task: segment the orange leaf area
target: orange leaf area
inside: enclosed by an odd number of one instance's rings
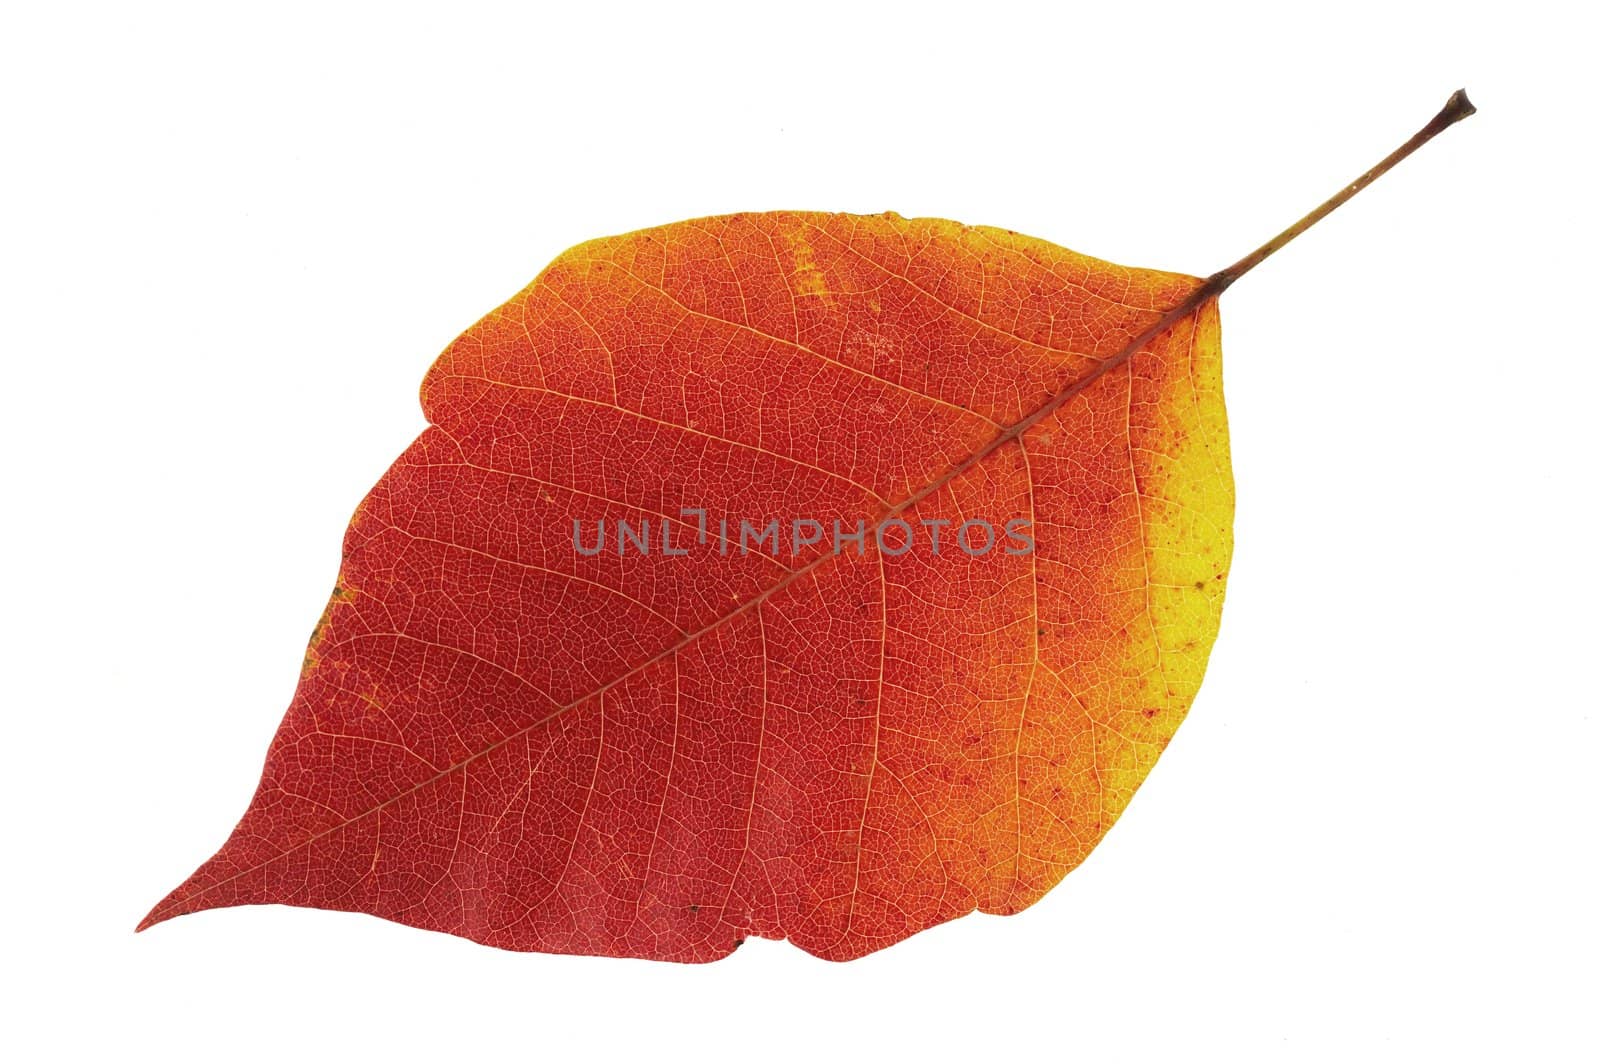
[[[341,572],[250,808],[222,850],[161,902],[141,926],[208,908],[269,902],[364,912],[510,949],[708,962],[752,936],[784,938],[826,959],[856,958],[974,909],[1011,914],[1032,904],[1086,857],[1116,820],[1186,714],[1217,632],[1230,553],[1233,500],[1214,296],[1146,336],[1201,289],[1196,277],[1114,266],[1017,233],[932,219],[776,212],[687,221],[578,245],[448,347],[422,384],[428,427],[362,502],[346,534]],[[735,531],[777,520],[774,549],[739,541]],[[613,534],[620,524],[650,531],[635,543]]]

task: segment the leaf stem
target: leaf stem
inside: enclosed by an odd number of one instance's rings
[[[1395,151],[1294,224],[1234,264],[1206,278],[1188,296],[1127,343],[1120,352],[1099,362],[1092,370],[1023,419],[1005,429],[989,448],[979,451],[947,475],[894,509],[893,514],[908,509],[1002,444],[1016,438],[1061,407],[1103,375],[1125,363],[1136,351],[1208,300],[1213,299],[1241,277],[1451,125],[1476,111],[1463,90],[1457,90],[1434,118]]]
[[[1475,113],[1476,109],[1467,97],[1464,89],[1458,89],[1450,97],[1442,109],[1423,127],[1402,145],[1308,214],[1249,254],[1208,278],[1202,287],[1207,296],[1216,296],[1241,277],[1355,195],[1449,126]]]

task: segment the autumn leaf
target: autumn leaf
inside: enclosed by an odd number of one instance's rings
[[[1222,391],[1217,298],[1233,280],[1471,108],[1460,93],[1416,138],[1277,240],[1209,279],[1112,265],[1015,232],[933,219],[779,212],[697,219],[586,243],[559,256],[533,283],[449,345],[422,384],[428,427],[361,503],[345,537],[341,570],[249,810],[221,850],[155,908],[140,927],[208,908],[269,902],[364,912],[510,949],[707,962],[752,936],[788,939],[823,958],[852,959],[974,910],[1011,914],[1031,905],[1088,855],[1118,818],[1190,709],[1217,633],[1232,548],[1233,489]]]

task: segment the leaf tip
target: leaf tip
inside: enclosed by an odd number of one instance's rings
[[[183,910],[176,910],[173,904],[173,894],[164,898],[141,919],[134,929],[134,933],[140,933],[177,915]]]

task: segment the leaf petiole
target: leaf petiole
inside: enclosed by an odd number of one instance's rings
[[[1476,109],[1467,97],[1464,89],[1458,89],[1450,97],[1445,105],[1429,122],[1402,145],[1323,203],[1273,238],[1233,264],[1210,276],[1201,288],[1202,298],[1218,295],[1234,282],[1308,229],[1451,125],[1475,113]]]

